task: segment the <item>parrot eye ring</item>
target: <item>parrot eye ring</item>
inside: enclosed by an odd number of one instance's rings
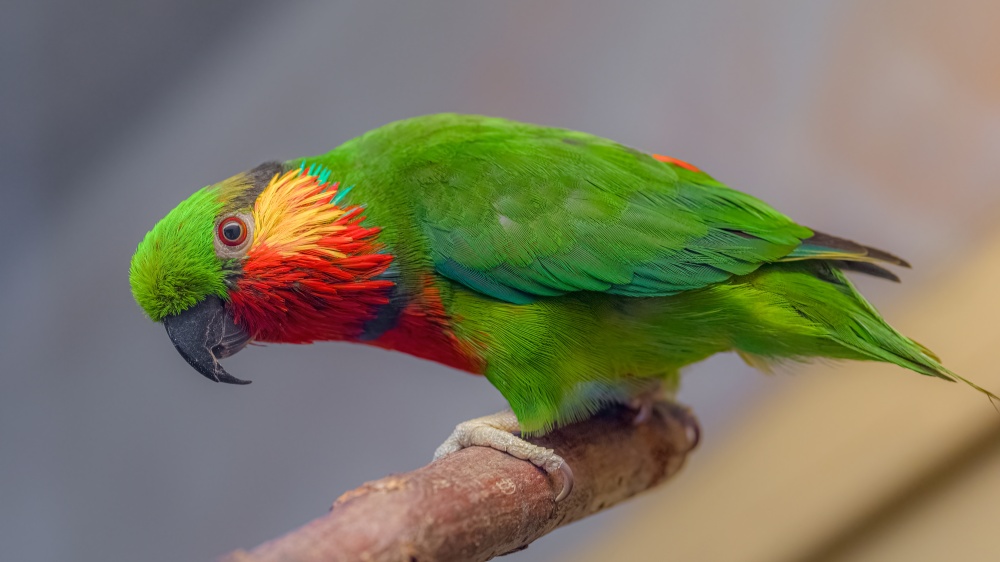
[[[232,216],[225,219],[219,223],[217,230],[219,240],[224,244],[231,247],[239,246],[246,240],[247,234],[247,229],[246,225],[242,219],[236,216]]]
[[[222,217],[216,222],[215,231],[215,249],[218,256],[225,259],[240,258],[244,256],[253,239],[254,225],[252,217],[243,213],[236,213]]]

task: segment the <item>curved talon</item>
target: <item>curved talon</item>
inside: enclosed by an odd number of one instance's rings
[[[631,423],[635,426],[641,425],[649,420],[652,413],[654,402],[653,400],[643,399],[635,399],[628,405],[637,412]]]
[[[660,381],[654,381],[643,390],[634,395],[631,399],[626,402],[627,406],[635,412],[635,416],[632,421],[632,425],[637,426],[647,422],[651,417],[656,404],[670,401],[667,395],[664,391]]]
[[[562,476],[562,488],[555,498],[555,502],[558,503],[568,497],[572,491],[574,486],[574,475],[572,470],[568,463],[567,464],[564,459],[558,468]],[[549,473],[551,477],[553,473]]]

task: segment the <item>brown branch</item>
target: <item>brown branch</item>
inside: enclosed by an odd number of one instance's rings
[[[236,551],[223,558],[223,562],[447,561],[481,561],[524,548],[533,541],[559,527],[623,501],[654,486],[677,473],[697,443],[699,429],[695,418],[682,406],[659,404],[647,422],[633,426],[634,413],[620,408],[531,441],[556,449],[575,471],[575,486],[570,496],[557,504],[553,499],[560,483],[551,481],[544,472],[529,463],[491,449],[476,447],[465,449],[415,471],[364,484],[338,498],[329,513],[284,536],[261,545],[251,551]]]

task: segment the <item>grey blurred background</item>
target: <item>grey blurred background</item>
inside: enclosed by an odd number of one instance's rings
[[[984,58],[996,13],[984,2],[964,2],[983,11],[959,21],[926,3],[813,1],[407,2],[266,3],[261,1],[80,2],[49,0],[6,5],[0,29],[2,76],[0,252],[0,546],[7,561],[207,560],[238,547],[251,547],[322,514],[339,494],[368,480],[419,467],[458,421],[501,409],[503,401],[486,381],[395,353],[342,344],[251,348],[226,362],[231,373],[256,382],[246,389],[210,384],[184,364],[160,327],[145,320],[130,295],[126,272],[131,253],[146,230],[192,191],[262,162],[324,152],[355,135],[395,119],[441,111],[482,113],[582,130],[691,161],[729,184],[763,198],[807,225],[891,249],[920,266],[906,275],[909,287],[948,266],[952,248],[973,242],[1000,201],[1000,121],[996,80],[984,78],[981,66],[954,63]],[[679,398],[694,407],[705,427],[704,456],[757,400],[784,385],[782,377],[764,377],[725,355],[692,368]],[[559,531],[506,560],[555,560],[578,551],[632,514],[628,504]],[[879,306],[889,306],[909,289],[862,280],[862,288]]]

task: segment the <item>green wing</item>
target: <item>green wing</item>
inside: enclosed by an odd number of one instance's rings
[[[518,304],[577,291],[593,291],[632,296],[663,296],[697,288],[750,272],[791,253],[813,231],[798,225],[755,198],[728,188],[702,173],[659,161],[644,153],[592,135],[481,117],[442,115],[401,122],[390,127],[420,126],[418,141],[410,131],[408,154],[396,154],[395,165],[420,192],[417,218],[429,240],[434,267],[440,274],[495,298]]]

